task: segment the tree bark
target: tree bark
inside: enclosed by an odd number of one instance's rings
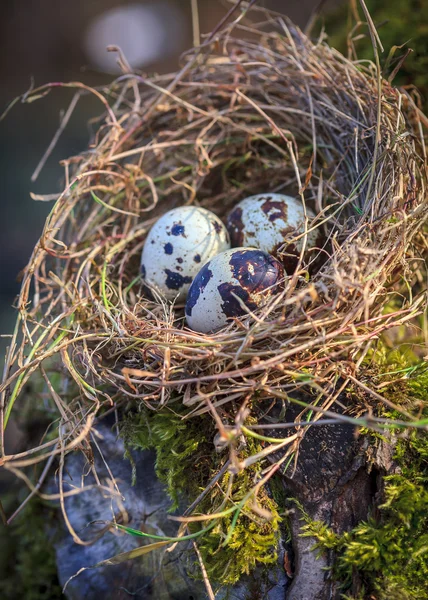
[[[350,530],[376,512],[383,490],[383,475],[392,472],[395,467],[392,459],[394,442],[381,442],[376,452],[370,456],[369,436],[357,436],[356,430],[352,425],[339,422],[333,425],[313,426],[308,429],[300,445],[295,471],[291,474],[289,470],[282,476],[287,495],[296,499],[310,519],[323,522],[339,535]],[[337,600],[340,595],[337,583],[331,577],[330,568],[333,564],[335,557],[333,552],[325,553],[318,557],[313,550],[316,539],[301,536],[304,523],[300,509],[296,506],[289,512],[292,537],[292,551],[294,555],[294,574],[292,583],[286,594],[285,600]],[[293,420],[301,408],[289,408],[286,417],[287,421]],[[354,594],[359,591],[361,583],[356,576],[352,585]],[[330,410],[340,412],[336,407]]]

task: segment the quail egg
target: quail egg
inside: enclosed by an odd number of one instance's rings
[[[229,318],[242,316],[247,312],[246,308],[251,311],[263,306],[272,295],[280,291],[284,276],[284,271],[280,262],[272,256],[261,250],[254,248],[237,248],[228,250],[219,254],[203,266],[191,284],[188,294],[185,309],[187,323],[193,330],[203,333],[213,331],[225,325]]]
[[[273,193],[250,196],[238,203],[228,216],[227,226],[231,239],[232,247],[251,246],[258,248],[276,256],[282,245],[281,258],[288,273],[292,273],[296,269],[297,259],[303,246],[303,237],[292,243],[287,242],[305,231],[305,217],[302,203],[287,195]],[[320,243],[318,231],[314,230],[307,234],[306,248],[314,247]],[[310,221],[315,215],[308,208],[306,212]]]
[[[188,290],[192,281],[202,266],[214,256],[230,247],[229,235],[225,226],[215,214],[201,207],[187,206],[174,209],[164,214],[153,226],[148,235],[142,252],[141,263],[141,274],[146,284],[157,291],[170,300],[184,301]]]

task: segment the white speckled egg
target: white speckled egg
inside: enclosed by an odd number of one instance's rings
[[[163,215],[153,226],[148,235],[142,252],[141,265],[141,271],[143,279],[148,286],[154,288],[168,299],[184,300],[191,283],[201,267],[214,256],[230,247],[229,235],[225,226],[215,214],[201,207],[187,206],[174,209]]]
[[[203,266],[192,282],[188,293],[185,310],[187,323],[194,330],[202,333],[206,333],[218,329],[226,324],[229,318],[242,316],[247,312],[238,298],[251,312],[265,304],[270,297],[281,289],[284,277],[284,271],[280,262],[272,256],[265,252],[255,248],[238,248],[227,250],[219,254]]]
[[[232,247],[250,246],[258,248],[276,256],[279,248],[284,246],[280,257],[287,272],[292,273],[296,268],[297,260],[303,244],[303,238],[287,245],[287,240],[291,240],[305,230],[305,219],[303,207],[301,202],[287,195],[271,193],[273,194],[261,194],[248,197],[236,205],[229,215],[227,221],[227,226],[231,239]],[[319,232],[315,230],[307,234],[306,248],[314,247],[320,244]],[[308,229],[315,215],[309,209],[306,210],[309,221]]]

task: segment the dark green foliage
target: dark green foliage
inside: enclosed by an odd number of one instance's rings
[[[395,69],[397,59],[405,54],[407,48],[412,49],[412,53],[408,56],[394,80],[394,85],[416,85],[422,92],[425,111],[428,107],[428,2],[424,0],[394,0],[394,2],[387,2],[376,0],[365,0],[369,11],[374,22],[377,27],[385,51],[381,59],[384,67],[388,61],[388,55],[393,47],[403,45],[403,49],[397,48],[394,57],[387,68],[386,77]],[[350,28],[345,25],[353,24],[351,19],[347,19],[348,3],[345,3],[340,9],[327,16],[325,26],[327,32],[329,36],[329,43],[347,55],[347,35]],[[359,59],[373,59],[373,49],[367,29],[360,28],[356,34],[366,34],[355,42],[356,51]],[[357,0],[360,19],[364,21],[364,16]]]
[[[53,544],[46,532],[46,525],[54,515],[54,509],[45,506],[39,501],[34,499],[7,529],[0,524],[0,597],[5,600],[58,600],[63,597],[58,580]]]

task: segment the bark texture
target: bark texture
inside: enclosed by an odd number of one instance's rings
[[[382,494],[382,475],[391,472],[395,467],[392,459],[393,443],[382,443],[375,454],[370,455],[370,447],[366,436],[356,437],[355,427],[344,423],[310,427],[301,443],[296,468],[291,477],[288,470],[284,475],[284,485],[288,496],[295,498],[302,506],[306,514],[312,519],[324,522],[338,534],[351,530],[360,522],[366,520],[370,514],[374,514]],[[317,558],[316,554],[312,549],[316,539],[301,536],[303,523],[301,511],[297,507],[291,510],[290,521],[292,536],[292,551],[294,555],[294,575],[292,583],[284,600],[338,600],[340,593],[335,582],[331,579],[328,568],[332,566],[335,557],[333,553],[327,553]],[[300,409],[291,408],[287,413],[286,420],[294,419]],[[358,591],[360,584],[357,578],[353,582],[354,592]]]

